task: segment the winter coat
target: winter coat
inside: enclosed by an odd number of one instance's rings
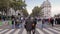
[[[54,23],[54,19],[51,18],[51,21],[50,21],[52,25]]]
[[[37,20],[38,19],[34,19],[32,23],[32,29],[35,29],[36,28]]]
[[[32,21],[30,20],[26,20],[25,25],[25,27],[27,31],[31,31],[32,29]]]

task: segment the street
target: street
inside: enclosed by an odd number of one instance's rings
[[[44,28],[41,28],[41,22],[39,23],[38,21],[37,26],[35,32],[35,34],[60,34],[60,26],[59,28],[60,25],[55,25],[53,28],[51,25],[47,25],[47,23]],[[6,28],[1,28],[0,30],[0,34],[27,34],[27,33],[24,27],[22,28],[16,29],[12,29],[10,26],[6,27],[8,26],[3,26]],[[9,27],[9,28],[8,29],[8,27]]]
[[[54,27],[50,28],[46,27],[48,28],[39,29],[41,28],[36,28],[36,30],[35,34],[60,34],[60,28],[58,27],[59,28]],[[19,29],[0,29],[0,34],[27,34],[26,30],[23,28]]]
[[[60,9],[60,0],[0,0],[0,34],[60,34],[60,11],[59,13]]]

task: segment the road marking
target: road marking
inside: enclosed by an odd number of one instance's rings
[[[18,34],[20,30],[21,29],[17,29],[14,33],[14,34]]]
[[[43,30],[50,34],[55,34],[50,31],[44,28],[43,29]]]
[[[2,30],[4,29],[0,29],[0,31]]]
[[[27,31],[24,29],[22,34],[27,34]]]
[[[15,30],[13,29],[12,29],[6,33],[4,34],[9,34],[13,31]]]
[[[44,32],[37,28],[36,29],[40,34],[44,34]]]
[[[54,27],[54,29],[60,30],[59,28]]]
[[[51,28],[47,28],[49,29],[59,34],[60,34],[60,32],[55,30]]]
[[[6,29],[2,31],[1,30],[0,34],[8,30],[10,29]]]

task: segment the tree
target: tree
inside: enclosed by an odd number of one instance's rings
[[[9,6],[9,0],[0,0],[0,11],[3,12],[3,10],[6,14],[7,12],[7,10]]]
[[[34,7],[32,11],[31,16],[42,16],[42,12],[40,7],[36,6],[37,7]]]
[[[24,8],[23,7],[27,6],[26,5],[24,1],[20,0],[16,1],[17,0],[12,0],[10,3],[10,7],[14,9],[16,12],[16,10],[20,10]]]
[[[27,17],[29,15],[26,9],[22,9],[24,10],[22,11],[24,16]]]
[[[25,4],[25,1],[22,1],[22,0],[13,0],[10,2],[10,7],[13,8],[15,11],[20,10],[21,11],[22,10],[22,12],[24,15],[27,15],[25,14],[26,12],[25,11],[27,10],[25,10],[26,4]],[[25,10],[25,11],[24,10]],[[24,12],[23,11],[24,11]],[[25,13],[24,12],[25,12]]]
[[[27,15],[27,12],[26,12],[27,10],[25,8],[26,7],[25,1],[22,1],[22,0],[0,0],[0,10],[2,13],[5,12],[7,16],[10,8],[13,8],[14,10],[17,11],[17,10],[22,10],[25,11],[23,12],[24,13],[24,15]],[[25,13],[24,12],[25,12]]]

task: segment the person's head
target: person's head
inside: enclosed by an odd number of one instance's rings
[[[32,18],[30,17],[29,15],[28,19]]]

